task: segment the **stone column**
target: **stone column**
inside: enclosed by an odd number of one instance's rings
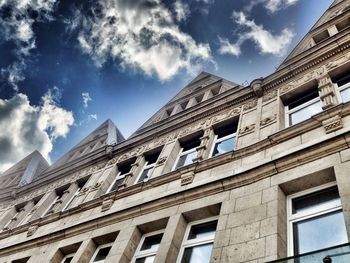
[[[159,157],[155,166],[152,176],[154,178],[171,171],[176,160],[178,154],[180,150],[180,146],[179,141],[175,140],[165,144]]]
[[[324,110],[329,108],[337,104],[339,104],[338,103],[336,95],[335,87],[329,75],[327,74],[323,74],[325,75],[322,75],[317,78],[318,84],[319,95],[321,100],[322,106]]]
[[[126,174],[123,182],[119,187],[118,189],[122,189],[133,184],[135,178],[138,174],[142,168],[142,163],[144,163],[144,159],[143,155],[139,155],[133,164],[131,164],[131,168],[130,172]]]
[[[24,207],[20,209],[16,216],[11,219],[11,223],[6,227],[9,229],[11,229],[15,227],[24,219],[28,212],[30,212],[33,207],[34,207],[34,203],[33,201],[29,201]]]
[[[175,263],[177,259],[178,255],[185,232],[187,225],[187,223],[182,214],[178,214],[170,217],[165,230],[162,240],[155,258],[154,263],[161,263],[165,262],[170,263]]]
[[[33,209],[29,212],[28,219],[25,221],[28,222],[37,219],[41,217],[45,211],[54,200],[56,196],[56,192],[54,191],[50,191],[44,195],[36,205],[36,206],[32,208]]]
[[[73,260],[72,259],[71,263],[85,263],[89,262],[95,251],[97,247],[96,246],[92,239],[88,239],[88,240],[83,241],[79,248],[75,254]]]
[[[13,206],[9,208],[5,211],[0,219],[0,230],[7,224],[9,220],[11,220],[16,213],[15,207]]]
[[[200,146],[197,147],[197,157],[193,159],[193,162],[200,161],[208,158],[209,156],[213,141],[215,136],[212,127],[205,129],[203,136],[200,138],[201,144],[200,142]]]

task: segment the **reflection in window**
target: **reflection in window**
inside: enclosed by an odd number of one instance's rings
[[[291,202],[290,203],[291,208],[289,213],[290,231],[292,234],[290,247],[291,249],[291,254],[297,255],[342,244],[348,242],[343,213],[341,207],[340,199],[337,187],[335,186],[324,189],[304,195],[290,198]]]
[[[116,176],[109,188],[108,187],[107,193],[113,192],[118,190],[118,188],[124,181],[125,175],[129,173],[131,171],[132,165],[135,161],[137,159],[133,158],[117,165],[118,169]]]
[[[308,93],[298,97],[294,99],[285,106],[286,120],[286,125],[287,127],[301,122],[322,111],[322,107],[320,99],[318,94],[318,90],[314,89],[313,91],[309,91]]]
[[[108,243],[108,244],[98,246],[90,262],[97,263],[103,263],[107,257],[109,253],[112,246],[112,243]]]
[[[155,165],[160,154],[160,151],[156,152],[157,153],[145,155],[145,163],[143,168],[140,173],[138,178],[135,183],[139,183],[148,181],[152,175]]]
[[[350,75],[346,75],[346,76],[338,80],[337,83],[338,88],[341,98],[341,102],[345,103],[346,102],[350,101]]]
[[[188,226],[187,233],[183,242],[182,247],[182,253],[180,253],[181,259],[181,263],[209,263],[213,246],[217,224],[217,220],[201,223],[193,223]]]
[[[181,148],[179,154],[175,163],[174,169],[178,169],[179,168],[193,163],[193,159],[197,157],[197,148],[200,144],[200,140],[199,137],[185,142],[180,142]]]
[[[237,124],[232,122],[231,122],[220,128],[214,129],[215,136],[213,146],[210,157],[214,157],[234,150],[236,140],[236,136]]]
[[[140,244],[135,253],[134,257],[133,262],[138,263],[153,263],[156,255],[159,248],[159,246],[163,236],[163,232],[162,231],[159,231],[151,233],[142,236]]]

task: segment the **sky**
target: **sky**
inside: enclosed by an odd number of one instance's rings
[[[286,56],[296,45],[332,2],[331,0],[141,0],[0,0],[0,172],[4,171],[35,150],[39,151],[51,164],[107,119],[111,119],[123,134],[127,138],[150,117],[163,106],[200,72],[205,71],[246,86],[254,79],[272,74]]]

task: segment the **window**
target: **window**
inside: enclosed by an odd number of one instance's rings
[[[117,165],[118,169],[117,174],[111,185],[107,191],[107,193],[109,193],[118,190],[118,188],[123,182],[126,174],[127,174],[131,171],[132,165],[135,161],[136,159],[133,158],[133,159],[127,161],[123,163]]]
[[[163,231],[156,231],[158,232],[153,232],[142,236],[141,241],[135,253],[134,258],[132,262],[135,263],[153,263],[160,244],[161,240],[163,236]]]
[[[289,240],[288,245],[290,255],[297,255],[342,244],[348,242],[340,199],[337,187],[332,183],[293,195],[292,195],[287,198],[288,204],[288,222],[289,220],[288,232]]]
[[[90,259],[90,263],[103,263],[107,257],[109,253],[113,243],[110,243],[106,244],[98,246],[91,260]]]
[[[286,120],[286,127],[299,123],[322,111],[321,101],[319,97],[317,87],[311,91],[308,91],[305,95],[305,93],[292,100],[285,106]]]
[[[69,263],[73,260],[74,254],[74,253],[67,255],[62,259],[61,263]]]
[[[338,90],[341,98],[341,101],[344,103],[350,101],[350,75],[348,75],[343,78],[337,81]]]
[[[31,258],[29,257],[25,257],[27,258],[23,258],[11,261],[13,263],[24,263],[29,262],[27,261]]]
[[[77,182],[78,188],[74,194],[66,204],[63,208],[62,211],[64,211],[70,208],[70,206],[75,198],[79,195],[84,186],[88,180],[90,178],[85,178]]]
[[[144,166],[139,175],[137,181],[136,179],[136,183],[139,183],[148,181],[152,175],[155,165],[160,154],[160,152],[155,152],[157,153],[145,155],[145,162]]]
[[[187,142],[180,142],[180,144],[181,148],[174,166],[173,170],[177,169],[179,168],[193,163],[193,159],[197,157],[197,148],[200,144],[200,140],[198,136],[197,138],[190,140],[185,141]]]
[[[235,146],[236,136],[237,124],[231,122],[222,127],[215,129],[214,127],[215,139],[214,137],[213,147],[212,147],[210,156],[213,157],[223,154],[227,152],[233,151]]]
[[[187,228],[180,252],[180,256],[177,263],[209,263],[213,246],[217,224],[217,220],[209,219],[203,221],[199,221],[189,224]]]
[[[27,203],[22,203],[22,204],[15,206],[15,213],[3,227],[0,232],[0,233],[14,227],[13,222],[17,221],[19,216],[20,216],[22,212],[25,212],[24,208],[26,204]]]
[[[67,186],[63,189],[55,190],[56,194],[56,196],[52,202],[44,212],[42,216],[43,217],[49,214],[54,212],[54,209],[56,204],[61,202],[61,198],[62,198],[64,193],[68,188],[68,186]]]

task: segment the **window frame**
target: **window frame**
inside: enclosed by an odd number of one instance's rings
[[[336,85],[336,89],[338,97],[338,101],[341,103],[346,103],[350,101],[350,100],[348,101],[343,101],[341,94],[342,91],[348,89],[350,89],[350,81],[348,82],[343,85],[339,86],[338,83],[333,83]]]
[[[148,161],[145,161],[145,163],[142,169],[138,175],[136,181],[135,179],[135,184],[146,182],[151,178],[157,161],[157,159],[154,163],[148,164]],[[139,182],[139,178],[140,180],[142,173],[147,169],[151,169],[151,173],[148,179],[146,180],[141,181],[143,182]]]
[[[287,128],[293,126],[306,120],[308,119],[295,123],[294,124],[290,123],[290,115],[296,112],[306,108],[316,103],[316,102],[320,102],[321,104],[321,100],[318,93],[318,97],[312,99],[290,110],[289,107],[289,105],[290,103],[284,106],[285,118],[285,128]],[[311,117],[315,115],[315,114],[308,116]],[[316,114],[318,114],[317,112]],[[322,105],[321,106],[322,108]]]
[[[219,139],[217,134],[215,134],[211,149],[209,154],[210,158],[216,157],[226,153],[219,154],[215,156],[213,156],[213,154],[216,144],[221,142],[232,138],[236,138],[236,132],[233,133],[220,138]],[[236,143],[234,143],[233,148],[231,151],[235,151],[236,145]]]
[[[97,246],[95,251],[93,255],[89,261],[89,263],[101,263],[105,262],[105,260],[101,261],[102,260],[98,261],[93,261],[96,256],[100,250],[106,247],[109,247],[109,245],[112,249],[112,247],[114,243],[115,242],[109,242],[111,243],[107,243],[102,245]]]
[[[330,204],[322,206],[323,207],[313,209],[310,211],[303,212],[295,214],[292,213],[293,209],[293,202],[292,204],[293,199],[300,197],[330,188],[338,185],[335,181],[301,191],[287,196],[286,200],[287,204],[287,246],[288,256],[294,256],[294,241],[293,224],[297,222],[316,217],[328,214],[337,211],[342,210],[341,198],[339,197],[340,201],[340,205],[330,205]]]
[[[182,146],[178,154],[172,170],[173,171],[174,171],[181,168],[192,164],[193,162],[193,160],[191,164],[184,165],[180,167],[177,167],[177,165],[181,157],[182,156],[187,155],[193,152],[197,152],[197,157],[198,155],[197,147],[199,146],[195,146],[195,147],[185,151],[182,150],[184,149]]]
[[[74,258],[75,253],[71,253],[64,256],[64,257],[60,262],[60,263],[64,263],[64,262],[67,258],[72,257],[73,260]]]
[[[48,207],[41,216],[41,218],[45,217],[50,209],[51,209],[56,202],[62,198],[62,196],[57,195],[57,194],[56,192],[56,197],[54,199],[50,204]]]
[[[185,249],[187,248],[194,247],[211,243],[214,245],[215,238],[216,236],[217,228],[216,228],[214,236],[212,239],[207,239],[203,238],[191,240],[187,240],[192,227],[193,226],[214,221],[218,221],[219,217],[220,216],[215,216],[213,217],[207,218],[199,220],[198,220],[188,223],[182,240],[181,245],[176,263],[181,263],[184,253]]]
[[[72,202],[79,194],[82,189],[82,187],[79,187],[74,194],[65,205],[62,209],[61,211],[63,211],[61,212],[65,211],[69,209],[69,206]]]
[[[121,179],[125,178],[125,175],[129,173],[130,172],[123,174],[121,174],[121,171],[118,171],[118,173],[115,177],[111,184],[108,188],[106,192],[106,194],[112,193],[111,192],[111,190],[116,182]]]
[[[156,256],[159,250],[150,252],[143,252],[140,250],[144,242],[147,237],[154,236],[159,234],[163,234],[164,237],[165,228],[161,230],[155,231],[142,235],[141,239],[136,249],[132,260],[131,263],[135,263],[137,259],[152,256]],[[159,247],[161,243],[160,241],[159,245]],[[163,240],[163,237],[162,238]]]

